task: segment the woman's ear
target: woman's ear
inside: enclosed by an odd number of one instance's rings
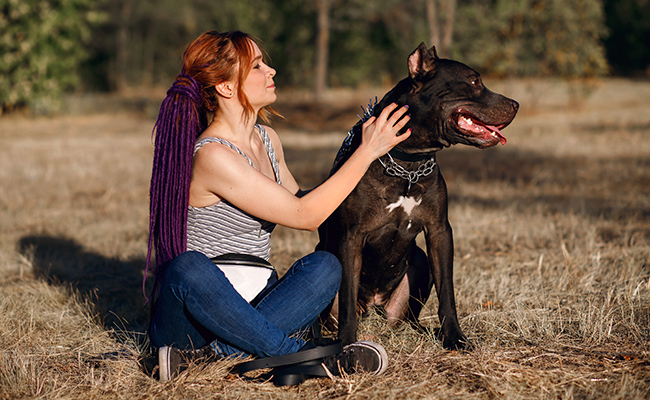
[[[232,82],[226,81],[215,85],[215,88],[218,94],[223,97],[228,98],[232,98],[234,94],[234,85]]]

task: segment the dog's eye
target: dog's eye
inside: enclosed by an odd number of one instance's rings
[[[470,83],[473,85],[478,86],[482,85],[481,84],[481,82],[480,78],[475,78],[473,79],[472,79]]]

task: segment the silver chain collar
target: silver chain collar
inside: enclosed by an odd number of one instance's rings
[[[428,160],[417,168],[417,170],[409,171],[397,163],[390,154],[387,154],[388,161],[387,159],[388,166],[380,157],[378,160],[384,168],[386,173],[390,176],[398,177],[408,181],[406,191],[407,194],[412,184],[417,182],[421,177],[425,177],[431,174],[434,170],[435,164],[436,166],[435,156],[433,156]]]

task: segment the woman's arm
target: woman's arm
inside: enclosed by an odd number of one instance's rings
[[[265,129],[271,141],[278,164],[282,186],[286,188],[291,193],[297,195],[302,192],[294,177],[288,168],[285,158],[283,146],[277,133],[271,127],[265,126]]]
[[[378,118],[371,118],[363,124],[362,143],[337,172],[319,186],[300,197],[291,192],[299,189],[292,176],[286,189],[250,166],[243,157],[228,147],[217,144],[207,144],[198,152],[195,160],[193,182],[244,211],[259,218],[296,229],[315,230],[335,210],[357,185],[371,163],[409,136],[410,132],[397,136],[398,131],[410,120],[404,107],[396,111],[388,118],[390,114],[397,106],[393,104],[385,109]],[[284,179],[289,176],[285,174]]]

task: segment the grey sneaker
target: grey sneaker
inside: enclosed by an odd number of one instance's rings
[[[208,362],[215,361],[220,358],[211,346],[208,345],[196,350],[181,350],[169,346],[165,346],[158,349],[159,381],[168,381],[174,378],[191,365],[200,362]]]
[[[378,375],[384,372],[388,365],[388,356],[383,346],[378,343],[370,341],[360,341],[348,345],[344,347],[342,352],[335,356],[326,357],[322,362],[333,375],[338,375],[340,371],[344,371],[347,375],[359,371],[367,372],[374,375]]]

